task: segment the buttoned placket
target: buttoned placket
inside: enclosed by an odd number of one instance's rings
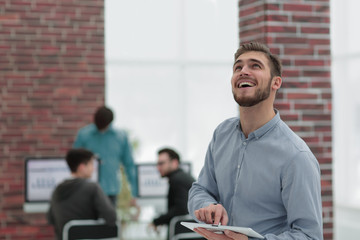
[[[239,128],[239,130],[241,135],[241,139],[242,141],[240,144],[240,150],[239,155],[238,164],[236,167],[236,179],[234,179],[235,181],[233,194],[231,202],[231,209],[232,209],[234,202],[234,196],[235,196],[237,191],[238,181],[240,174],[242,164],[244,160],[244,157],[247,146],[250,138],[246,139],[245,136]],[[232,223],[233,219],[233,215],[230,213],[231,216],[229,216],[231,220]]]

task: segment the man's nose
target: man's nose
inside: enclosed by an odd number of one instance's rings
[[[249,68],[247,66],[243,66],[240,72],[240,76],[247,75],[249,75]]]

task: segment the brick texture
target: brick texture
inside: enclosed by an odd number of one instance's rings
[[[45,214],[29,214],[23,212],[24,194],[24,157],[29,156],[55,156],[64,155],[67,149],[71,146],[75,134],[78,128],[91,121],[94,109],[104,103],[104,0],[0,0],[0,97],[1,101],[0,110],[0,153],[0,240],[35,239],[54,239],[53,229],[46,224]]]
[[[323,220],[324,240],[333,240],[333,203],[332,180],[332,144],[331,111],[332,106],[330,70],[330,17],[329,0],[295,1],[275,0],[239,0],[239,28],[240,42],[259,41],[268,45],[272,51],[279,55],[283,62],[284,67],[283,78],[283,86],[279,92],[275,105],[281,112],[281,116],[296,133],[305,140],[318,159],[321,169],[321,178],[323,209]]]

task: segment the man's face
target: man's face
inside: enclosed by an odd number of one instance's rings
[[[170,173],[175,170],[176,167],[175,166],[177,161],[175,160],[171,160],[168,154],[166,153],[160,153],[158,157],[157,168],[161,176],[164,177],[168,175]]]
[[[245,107],[250,107],[255,105],[269,98],[271,90],[272,79],[271,76],[271,70],[269,65],[269,61],[263,52],[250,51],[243,54],[238,57],[233,67],[233,75],[231,81],[233,95],[235,100],[240,106]]]
[[[92,178],[91,177],[94,171],[94,164],[95,158],[93,157],[90,161],[85,164],[84,165],[84,177],[88,178]]]

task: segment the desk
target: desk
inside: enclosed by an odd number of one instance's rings
[[[49,204],[48,202],[34,203],[26,203],[26,201],[23,205],[23,209],[25,213],[43,213],[47,212],[49,208]]]
[[[153,219],[166,211],[166,199],[137,199],[137,203],[140,207],[140,213],[138,221],[131,221],[122,226],[121,233],[123,240],[165,240],[167,237],[167,226],[158,226],[159,233],[158,234],[151,229],[148,228],[149,223],[151,223]]]
[[[122,239],[125,240],[165,240],[167,236],[167,227],[165,226],[158,227],[159,231],[160,229],[159,234],[155,233],[152,229],[148,229],[148,223],[140,222],[132,222],[128,223],[124,226],[122,226],[121,233]]]

